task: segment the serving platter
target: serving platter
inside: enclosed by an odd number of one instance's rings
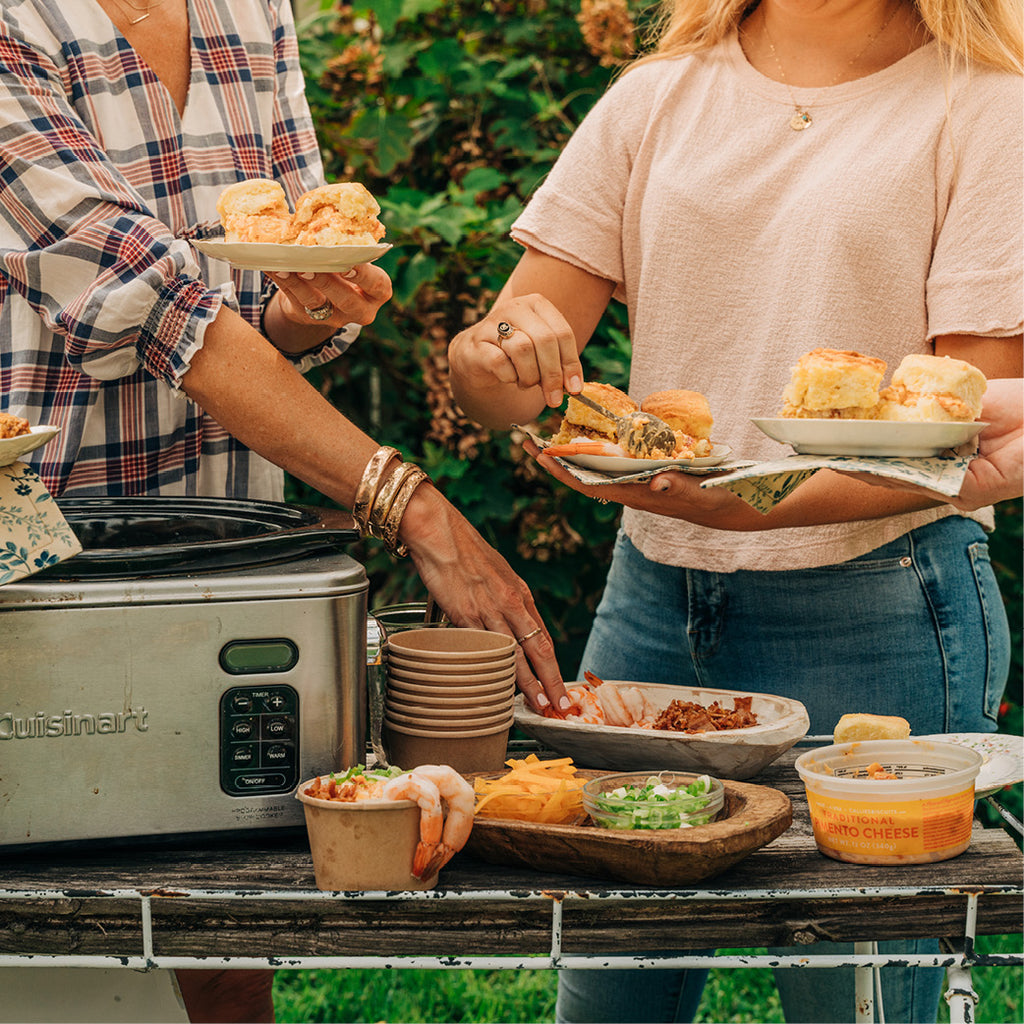
[[[22,456],[44,445],[59,433],[60,427],[49,425],[40,425],[31,428],[29,433],[13,437],[0,439],[0,467],[9,465]]]
[[[210,257],[228,262],[235,267],[241,269],[281,272],[308,272],[331,273],[344,272],[359,264],[373,262],[393,247],[386,243],[374,245],[312,246],[293,244],[261,243],[230,243],[220,239],[191,242],[197,249]]]
[[[975,796],[979,798],[994,794],[1005,787],[1024,781],[1024,738],[1014,735],[995,733],[952,733],[910,737],[916,740],[928,740],[963,745],[982,754],[983,763],[975,782]]]
[[[573,758],[575,765],[590,768],[606,768],[618,771],[654,771],[668,769],[703,772],[724,779],[742,780],[751,778],[795,744],[809,730],[809,719],[803,703],[781,696],[729,690],[607,680],[605,685],[638,687],[659,711],[673,700],[690,701],[707,706],[717,700],[724,708],[731,708],[735,697],[752,696],[751,710],[758,716],[759,724],[748,728],[690,734],[671,731],[583,723],[577,720],[549,718],[539,714],[526,705],[521,694],[515,700],[515,726],[550,749]]]
[[[587,819],[585,824],[551,825],[505,819],[476,817],[465,849],[487,863],[546,870],[556,869],[570,875],[608,879],[658,887],[676,887],[704,881],[727,870],[786,831],[792,822],[792,805],[786,794],[772,788],[724,779],[725,805],[717,821],[687,829],[621,831],[596,827]],[[498,778],[504,773],[472,773],[465,776],[471,783],[475,777]],[[577,777],[594,778],[606,773],[598,771],[579,770]]]
[[[987,426],[987,422],[901,422],[895,421],[781,418],[752,418],[752,423],[774,440],[791,446],[798,454],[845,455],[872,457],[934,457],[968,442]]]
[[[629,473],[673,467],[688,469],[701,469],[717,466],[728,458],[732,450],[727,444],[712,444],[712,455],[703,458],[685,459],[645,459],[592,454],[581,454],[561,456],[566,461],[581,467],[609,474],[620,473]]]

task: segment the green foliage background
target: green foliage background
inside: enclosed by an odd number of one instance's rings
[[[615,506],[602,506],[554,484],[521,455],[514,436],[493,435],[465,419],[453,402],[445,378],[448,339],[486,310],[519,255],[507,231],[528,196],[544,177],[573,129],[613,78],[617,61],[646,29],[644,4],[614,0],[414,0],[359,0],[351,5],[323,0],[311,17],[300,21],[299,32],[309,95],[330,179],[359,179],[379,198],[392,250],[380,262],[392,276],[396,293],[348,356],[317,372],[313,380],[335,405],[382,443],[392,444],[427,470],[441,489],[528,582],[555,639],[564,673],[574,674],[602,583],[618,519]],[[992,552],[1014,630],[1014,666],[1004,705],[1003,729],[1021,732],[1021,505],[1014,501],[1001,507]],[[630,349],[623,310],[613,303],[584,355],[587,377],[627,385]],[[395,561],[370,540],[354,553],[369,571],[374,606],[426,596],[408,561]],[[315,504],[321,497],[292,480],[289,498]]]

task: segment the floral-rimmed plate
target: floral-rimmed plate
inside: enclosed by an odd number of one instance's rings
[[[930,740],[958,744],[976,751],[983,756],[983,764],[975,782],[975,794],[978,798],[994,794],[1004,787],[1024,781],[1024,737],[998,733],[953,733],[910,737],[916,740]]]
[[[44,445],[59,433],[60,427],[49,425],[40,425],[31,428],[29,433],[13,437],[0,439],[0,467],[9,465],[24,455]]]
[[[631,473],[673,467],[688,469],[700,469],[718,466],[731,454],[732,449],[724,444],[713,444],[711,456],[691,459],[682,458],[658,460],[587,454],[570,455],[561,457],[577,466],[609,474],[622,473]]]
[[[791,446],[798,454],[841,455],[915,458],[936,456],[967,443],[987,426],[987,422],[908,422],[868,420],[778,418],[753,418],[751,422],[772,439]]]
[[[231,243],[221,240],[192,241],[196,249],[211,257],[228,262],[240,269],[281,272],[307,272],[334,273],[346,271],[357,265],[374,261],[393,247],[387,243],[373,245],[311,246],[295,244],[257,243]]]

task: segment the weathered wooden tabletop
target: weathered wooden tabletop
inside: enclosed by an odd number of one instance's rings
[[[158,957],[310,957],[355,954],[483,956],[548,954],[552,943],[552,903],[559,903],[560,950],[577,955],[809,943],[818,939],[863,940],[935,936],[962,939],[969,898],[976,895],[976,934],[1014,934],[1022,931],[1022,854],[1005,830],[976,825],[970,849],[948,862],[890,867],[844,864],[820,855],[813,841],[802,784],[793,769],[793,750],[751,782],[779,788],[793,800],[794,823],[783,835],[709,882],[682,890],[635,887],[560,873],[492,866],[460,853],[442,872],[438,888],[429,893],[365,896],[317,893],[305,832],[170,845],[37,851],[0,856],[0,955],[117,956],[137,953],[144,943],[140,895],[151,918],[151,954]]]

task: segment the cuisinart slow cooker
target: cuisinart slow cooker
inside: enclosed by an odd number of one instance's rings
[[[291,795],[301,780],[365,760],[367,576],[345,550],[359,535],[350,517],[335,511],[256,501],[155,497],[60,499],[58,505],[84,547],[81,554],[0,590],[0,846],[301,826],[303,809]]]

